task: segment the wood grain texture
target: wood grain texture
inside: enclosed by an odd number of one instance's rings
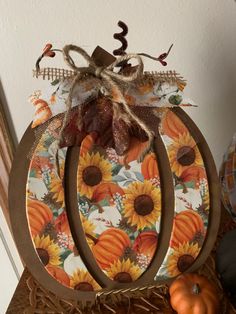
[[[8,126],[5,114],[3,110],[3,107],[0,99],[0,175],[0,206],[2,209],[7,222],[9,227],[10,227],[10,221],[8,209],[8,190],[9,176],[12,162],[13,158],[14,146],[12,138],[10,134],[9,126]]]

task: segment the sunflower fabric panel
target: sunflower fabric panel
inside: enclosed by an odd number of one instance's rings
[[[100,286],[96,282],[91,276],[75,248],[65,208],[63,181],[67,148],[60,149],[57,154],[56,141],[61,124],[61,119],[55,117],[49,124],[39,141],[33,153],[28,173],[26,207],[28,222],[32,240],[38,257],[49,274],[59,282],[65,286],[74,289],[85,291],[99,290]]]
[[[139,141],[135,138],[131,138],[131,145],[129,150],[125,156],[118,156],[116,152],[113,148],[103,148],[97,145],[92,133],[86,136],[81,145],[77,176],[78,206],[81,220],[87,242],[92,252],[97,263],[102,270],[109,278],[118,282],[125,283],[132,282],[139,278],[144,271],[148,268],[158,247],[158,232],[161,219],[161,197],[159,173],[155,154],[152,150],[146,154],[141,161],[136,160],[143,149],[145,144]]]
[[[199,254],[204,242],[208,225],[209,211],[209,191],[207,177],[203,160],[197,145],[187,128],[174,112],[169,109],[164,109],[161,116],[160,133],[168,154],[171,170],[173,175],[173,179],[175,199],[175,214],[169,248],[163,263],[156,276],[156,279],[166,279],[176,276],[185,271],[193,264]]]

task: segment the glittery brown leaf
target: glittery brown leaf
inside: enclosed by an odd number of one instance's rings
[[[125,153],[128,149],[130,145],[130,139],[129,130],[126,123],[123,120],[119,119],[113,119],[113,123],[112,127],[114,140],[115,145],[115,149],[118,155],[124,155]]]

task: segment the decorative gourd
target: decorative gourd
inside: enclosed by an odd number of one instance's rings
[[[176,247],[186,242],[197,241],[202,241],[204,234],[204,225],[200,215],[194,211],[192,210],[186,210],[179,213],[175,216],[174,221],[171,242],[171,247]]]
[[[235,268],[236,262],[236,229],[235,229],[225,234],[219,245],[217,249],[216,260],[216,265],[217,271],[220,275],[220,279],[224,288],[228,291],[232,301],[236,307],[236,266]]]
[[[168,110],[169,111],[166,111],[164,118],[162,121],[162,129],[163,133],[171,138],[177,138],[181,135],[188,132],[186,126],[184,126],[173,112]]]
[[[154,153],[152,153],[147,155],[146,155],[142,163],[141,167],[141,171],[143,175],[144,179],[151,180],[149,179],[157,178],[159,175],[158,167],[157,164],[156,157]]]
[[[205,277],[195,273],[190,273],[188,274],[184,274],[178,277],[171,285],[169,289],[170,297],[170,302],[174,310],[179,314],[219,314],[219,297],[217,293],[216,287]]]
[[[158,236],[157,232],[153,231],[144,231],[137,237],[133,245],[133,248],[139,255],[144,253],[150,256],[151,259],[154,255],[157,247],[158,240]]]
[[[39,234],[45,229],[48,224],[52,223],[53,215],[50,209],[47,205],[40,201],[31,199],[27,199],[28,207],[28,217],[31,222],[30,226],[30,230],[33,237]]]
[[[123,231],[119,229],[114,228],[110,228],[102,233],[96,241],[95,239],[95,244],[92,248],[92,251],[96,260],[101,267],[101,268],[106,269],[112,264],[123,256],[128,248],[130,248],[131,245],[130,240],[127,234]]]

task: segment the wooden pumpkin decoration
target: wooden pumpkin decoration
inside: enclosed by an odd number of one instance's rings
[[[139,55],[135,56],[138,63],[137,67],[123,67],[119,74],[112,71],[115,66],[124,65],[99,47],[92,60],[80,47],[66,46],[63,50],[64,56],[72,71],[64,70],[62,81],[60,76],[62,72],[50,69],[44,70],[57,79],[50,86],[50,90],[40,92],[40,98],[48,104],[53,115],[48,120],[33,129],[29,126],[19,146],[13,165],[9,192],[11,219],[16,242],[28,268],[39,282],[60,297],[80,301],[94,301],[98,292],[102,295],[104,291],[129,291],[133,288],[157,284],[173,278],[186,270],[195,270],[205,261],[215,240],[219,218],[218,177],[210,151],[201,133],[189,117],[180,107],[187,105],[182,92],[186,82],[174,72],[141,74],[142,60]],[[69,55],[71,51],[82,53],[90,63],[90,68],[77,68]],[[202,289],[198,300],[214,310],[217,304],[211,295],[204,303],[201,297],[207,286],[203,280],[198,282]],[[85,71],[82,76],[74,77],[80,71]],[[95,61],[105,66],[99,69]],[[41,71],[38,67],[36,75],[40,76]],[[195,300],[189,296],[189,304]],[[127,62],[130,55],[125,55]]]
[[[175,279],[171,285],[169,289],[170,297],[170,301],[173,308],[178,314],[215,314],[219,313],[219,297],[216,289],[213,283],[212,283],[205,277],[195,273],[190,273],[188,274],[184,274]]]

